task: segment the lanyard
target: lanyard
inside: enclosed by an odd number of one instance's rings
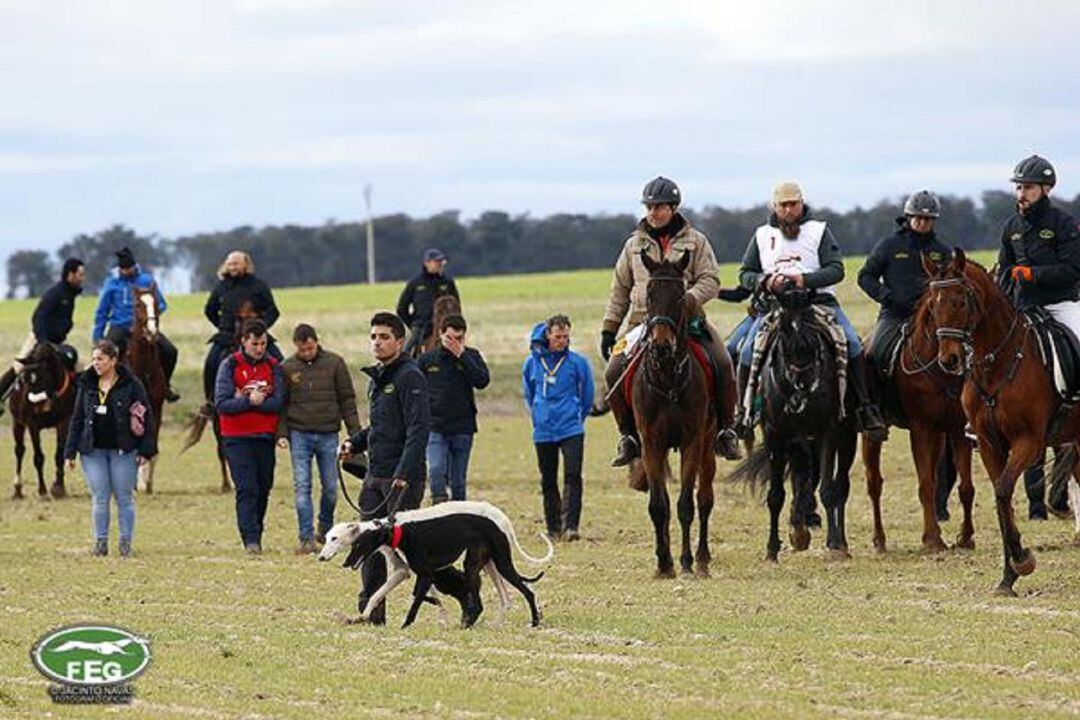
[[[99,382],[97,392],[98,397],[99,401],[99,405],[106,405],[106,400],[111,389],[115,386],[115,382],[111,385],[110,385],[108,389],[103,391],[101,388],[100,381]]]
[[[545,372],[548,377],[554,377],[560,369],[567,357],[567,355],[563,355],[555,366],[554,368],[549,368],[542,356],[540,359],[541,364]]]

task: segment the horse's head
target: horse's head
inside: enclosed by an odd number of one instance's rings
[[[459,299],[454,295],[448,292],[445,294],[436,294],[433,306],[433,317],[444,317],[449,315],[461,313],[461,305]]]
[[[649,273],[649,279],[646,291],[647,329],[647,338],[657,349],[664,348],[673,351],[683,337],[688,314],[687,309],[687,296],[684,277],[684,273],[690,261],[690,253],[685,253],[675,264],[666,260],[657,263],[643,250],[641,254],[642,263]]]
[[[948,374],[963,375],[968,370],[973,352],[973,334],[981,322],[985,306],[986,283],[993,285],[989,276],[977,265],[968,263],[963,250],[955,247],[951,262],[938,265],[924,255],[922,259],[923,267],[930,279],[925,300],[929,328],[933,329],[938,340],[938,365]]]
[[[787,411],[796,414],[806,406],[811,396],[820,389],[822,381],[832,376],[832,372],[825,365],[831,361],[831,349],[824,339],[813,312],[808,303],[800,307],[785,307],[780,315],[775,348],[776,370],[787,401]]]
[[[49,343],[38,343],[23,364],[23,370],[19,377],[27,392],[27,399],[34,404],[42,403],[55,396],[64,388],[65,383],[69,381],[67,369],[59,352]]]
[[[152,340],[157,337],[159,330],[159,311],[156,288],[153,284],[147,288],[136,288],[134,292],[134,328],[142,328],[146,337]]]
[[[256,309],[252,300],[245,299],[238,304],[234,316],[235,325],[234,332],[235,338],[239,341],[244,325],[248,320],[259,319],[263,319],[263,314]]]

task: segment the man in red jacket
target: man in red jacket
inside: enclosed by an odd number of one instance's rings
[[[275,359],[267,355],[267,326],[260,320],[250,320],[243,326],[240,350],[226,357],[219,366],[215,382],[214,404],[219,417],[226,457],[236,489],[236,509],[238,529],[246,551],[254,556],[260,554],[264,520],[273,479],[275,460],[274,444],[284,387],[282,369]]]

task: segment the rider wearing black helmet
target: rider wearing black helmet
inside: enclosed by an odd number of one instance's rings
[[[612,466],[623,466],[639,455],[640,450],[633,415],[620,392],[610,392],[618,383],[626,367],[627,352],[612,353],[617,343],[617,334],[625,318],[627,335],[647,320],[646,291],[649,274],[641,259],[643,250],[655,261],[679,261],[685,254],[690,254],[690,261],[684,273],[688,294],[694,297],[700,306],[717,297],[719,286],[718,268],[713,250],[706,236],[694,228],[677,209],[683,199],[676,183],[666,177],[657,177],[644,186],[641,201],[646,207],[646,215],[624,244],[614,269],[609,299],[603,321],[600,346],[602,356],[609,363],[605,375],[609,391],[608,400],[622,436]],[[733,431],[735,390],[731,362],[713,328],[704,322],[710,339],[704,344],[713,360],[717,375],[717,407],[719,431],[714,444],[717,453],[729,459],[739,458],[737,439]]]
[[[934,231],[935,224],[941,213],[941,202],[928,189],[911,194],[904,205],[903,216],[896,218],[897,228],[893,234],[879,240],[858,274],[858,284],[867,295],[881,306],[869,346],[873,349],[894,335],[900,325],[910,318],[918,300],[926,289],[927,279],[922,260],[924,256],[937,264],[952,256],[949,247],[938,239]]]

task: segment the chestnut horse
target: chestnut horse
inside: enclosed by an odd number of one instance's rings
[[[693,572],[699,577],[708,577],[711,555],[708,544],[708,524],[714,501],[713,484],[716,467],[711,441],[716,436],[716,417],[708,377],[689,346],[686,327],[699,308],[696,301],[685,292],[684,272],[690,260],[688,252],[676,263],[654,261],[643,251],[640,258],[650,274],[646,294],[647,320],[637,367],[631,382],[631,396],[635,420],[640,433],[642,458],[631,467],[631,473],[644,473],[649,495],[649,514],[654,526],[657,562],[656,577],[667,578],[676,576],[670,546],[670,503],[666,485],[669,473],[668,454],[671,448],[679,449],[681,484],[677,507],[682,533],[681,569],[684,575]],[[699,536],[696,554],[691,554],[690,536],[694,513],[695,482],[699,523]]]
[[[153,284],[147,288],[135,288],[134,293],[134,319],[131,335],[127,344],[125,361],[135,377],[144,385],[150,402],[153,420],[149,425],[156,444],[162,422],[162,411],[167,391],[167,385],[161,361],[158,340],[160,333],[160,316],[156,288]],[[139,468],[139,487],[150,495],[153,491],[154,468],[157,460],[157,456]]]
[[[1023,546],[1013,513],[1012,497],[1016,480],[1041,456],[1046,446],[1074,443],[1080,438],[1080,405],[1073,409],[1059,422],[1054,421],[1061,402],[1050,376],[1042,362],[1036,333],[1030,322],[1015,309],[984,267],[967,260],[962,249],[956,248],[952,261],[937,269],[924,258],[923,264],[931,278],[927,295],[927,328],[934,332],[939,342],[937,361],[944,371],[965,378],[961,400],[966,414],[978,438],[980,454],[995,491],[995,502],[1004,553],[1003,576],[995,591],[998,595],[1015,596],[1014,585],[1019,576],[1031,574],[1037,565],[1034,553]]]
[[[938,339],[932,331],[928,296],[925,292],[917,305],[911,323],[911,329],[903,341],[890,387],[883,388],[883,409],[890,424],[909,429],[909,441],[918,479],[918,494],[923,513],[922,548],[924,552],[939,552],[945,550],[936,510],[937,466],[947,443],[951,446],[953,461],[960,478],[959,494],[963,510],[963,522],[956,540],[957,548],[974,549],[972,513],[974,493],[971,470],[972,448],[964,433],[965,418],[960,399],[964,379],[943,371],[938,365]],[[877,552],[886,552],[886,539],[881,517],[880,499],[884,478],[881,471],[881,444],[862,436],[862,456],[873,514],[874,529],[873,542]]]
[[[65,498],[63,453],[76,396],[75,373],[70,369],[58,350],[50,343],[38,343],[24,362],[9,400],[12,417],[12,429],[15,446],[16,466],[13,499],[22,499],[22,469],[25,450],[25,432],[29,430],[33,448],[33,461],[38,480],[38,495],[45,498],[48,494],[44,480],[44,454],[42,450],[41,430],[56,427],[57,445],[55,456],[55,479],[50,490],[53,498]]]

